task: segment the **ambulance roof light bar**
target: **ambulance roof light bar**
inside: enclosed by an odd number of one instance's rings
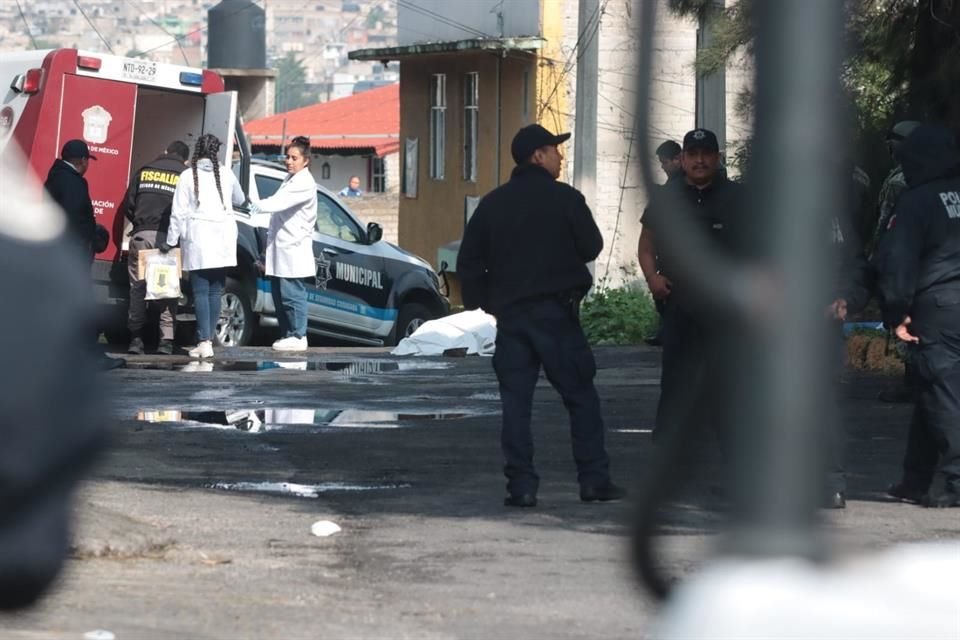
[[[181,72],[179,75],[180,84],[191,86],[201,86],[203,83],[203,73]]]
[[[89,56],[78,56],[77,63],[78,68],[86,69],[95,71],[99,71],[101,69],[102,61],[100,58]]]

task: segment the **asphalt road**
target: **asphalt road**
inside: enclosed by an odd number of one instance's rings
[[[579,503],[565,413],[554,391],[541,379],[534,412],[541,504],[534,510],[505,509],[498,439],[499,399],[489,359],[397,359],[378,349],[315,349],[278,367],[273,353],[262,349],[225,349],[213,370],[183,370],[186,358],[149,356],[132,359],[130,368],[102,374],[109,391],[105,417],[115,433],[114,444],[79,495],[75,550],[59,585],[35,610],[0,618],[0,639],[80,638],[93,629],[109,630],[118,640],[271,638],[647,638],[658,606],[638,588],[629,554],[631,503],[592,505]],[[881,490],[896,477],[910,407],[881,404],[874,397],[891,380],[854,374],[844,382],[849,430],[850,503],[846,511],[824,513],[824,525],[844,553],[860,553],[898,542],[960,538],[957,510],[930,510],[886,501]],[[650,433],[658,391],[658,352],[643,348],[600,348],[598,378],[615,478],[629,487],[639,481],[651,452]],[[679,578],[705,563],[723,529],[723,500],[711,491],[724,467],[712,443],[705,439],[687,468],[693,477],[665,515],[660,544],[662,565]],[[329,537],[313,536],[310,525],[321,520],[333,521],[343,530]]]

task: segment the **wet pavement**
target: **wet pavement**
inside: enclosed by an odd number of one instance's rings
[[[537,509],[504,509],[499,442],[499,394],[489,358],[399,359],[382,349],[317,349],[281,359],[267,349],[222,349],[214,362],[192,363],[182,356],[130,356],[127,368],[101,374],[108,389],[103,421],[113,430],[113,444],[81,496],[75,556],[57,590],[34,612],[0,618],[1,638],[77,638],[94,629],[110,630],[118,639],[215,638],[645,638],[657,607],[637,589],[629,555],[631,503],[585,505],[579,499],[564,407],[543,377],[538,385],[533,415],[540,489]],[[896,475],[910,406],[878,403],[875,395],[889,383],[881,377],[850,375],[844,388],[848,403],[850,489],[848,510],[823,514],[825,525],[848,549],[871,549],[902,541],[960,537],[957,511],[932,511],[888,501],[882,490]],[[658,396],[659,353],[651,348],[598,348],[598,379],[614,476],[629,487],[637,483],[654,452],[650,434]],[[724,527],[724,502],[714,491],[722,466],[713,440],[702,440],[685,466],[690,479],[662,520],[662,565],[679,577],[702,565]],[[325,539],[311,534],[311,525],[320,520],[336,523],[341,530]]]

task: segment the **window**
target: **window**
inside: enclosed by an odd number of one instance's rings
[[[446,105],[446,74],[432,74],[430,92],[431,96],[430,125],[430,177],[439,180],[444,179],[445,156],[445,127]]]
[[[329,180],[331,177],[331,168],[329,162],[324,162],[321,168],[321,180]]]
[[[279,179],[261,175],[256,175],[255,180],[257,187],[257,191],[260,199],[265,199],[270,197],[276,193],[283,182]]]
[[[465,181],[475,182],[477,178],[478,112],[479,107],[478,98],[478,72],[471,72],[464,75],[464,136],[463,159],[463,177]]]
[[[353,242],[359,242],[362,236],[360,227],[343,210],[336,202],[322,192],[318,192],[317,229],[320,233],[337,238]]]
[[[406,197],[411,198],[417,198],[419,159],[419,138],[407,138],[405,142],[403,165],[403,192]]]
[[[386,162],[384,158],[374,157],[372,160],[372,190],[375,192],[382,193],[386,191]]]

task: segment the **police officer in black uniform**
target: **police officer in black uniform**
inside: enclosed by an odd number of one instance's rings
[[[844,350],[843,324],[849,314],[854,314],[865,308],[875,287],[875,276],[865,257],[862,244],[855,222],[861,203],[861,190],[851,163],[844,162],[840,172],[844,197],[843,206],[829,221],[829,249],[824,255],[831,268],[831,276],[823,302],[828,303],[826,314],[830,322],[827,362],[831,364],[829,371],[837,384],[842,366]],[[846,472],[844,468],[845,450],[847,437],[844,423],[835,412],[830,412],[824,425],[828,448],[826,491],[823,507],[841,509],[846,507]],[[836,393],[836,383],[832,392]]]
[[[653,235],[648,225],[643,225],[638,244],[638,262],[646,280],[658,314],[662,314],[664,301],[669,295],[669,291],[672,283],[661,274],[654,243]],[[657,147],[656,153],[659,163],[666,177],[666,184],[685,179],[682,164],[682,147],[673,140],[667,140]],[[656,331],[651,337],[645,339],[646,343],[652,346],[662,346],[662,322],[660,322]]]
[[[165,153],[143,167],[135,174],[124,199],[124,216],[133,223],[128,251],[128,274],[130,286],[128,326],[132,338],[127,353],[140,354],[144,353],[143,330],[147,320],[146,282],[138,277],[139,251],[158,248],[166,239],[175,187],[190,155],[190,151],[186,144],[180,141],[173,141],[166,149]],[[173,354],[174,327],[177,299],[156,300],[154,307],[159,307],[161,340],[157,349],[159,353]]]
[[[507,481],[506,506],[535,507],[539,481],[533,462],[533,444],[530,422],[534,391],[542,365],[549,381],[561,395],[570,415],[574,457],[577,465],[581,500],[586,502],[618,500],[625,495],[625,490],[611,482],[599,398],[593,383],[596,370],[594,357],[578,320],[578,303],[592,285],[592,276],[586,265],[600,254],[604,241],[581,192],[558,181],[563,157],[558,146],[570,137],[569,133],[555,135],[538,124],[521,128],[512,141],[511,152],[516,164],[509,182],[488,193],[480,202],[465,231],[456,265],[466,309],[482,308],[497,318],[498,330],[493,365],[498,379],[502,405],[502,443]]]
[[[880,292],[885,324],[894,330],[898,338],[910,344],[908,358],[914,372],[917,400],[910,427],[901,481],[887,491],[898,499],[940,507],[960,506],[960,152],[951,131],[937,125],[922,124],[907,137],[901,149],[903,170],[907,188],[898,199],[877,255]],[[945,482],[943,494],[932,496],[930,492],[938,460]]]
[[[699,409],[707,412],[704,402],[692,402],[691,398],[704,397],[706,376],[711,365],[709,359],[715,343],[712,318],[701,310],[689,292],[676,287],[669,256],[660,254],[659,273],[653,275],[671,284],[664,295],[658,295],[663,301],[661,320],[662,357],[661,392],[654,431],[654,441],[663,439],[669,431],[701,416],[693,412]],[[715,133],[698,127],[684,136],[682,151],[683,178],[670,181],[655,192],[642,222],[655,236],[663,218],[670,215],[686,215],[679,211],[670,211],[669,202],[678,200],[684,202],[694,217],[690,222],[700,227],[714,249],[722,250],[731,246],[731,227],[740,210],[741,190],[739,185],[726,179],[720,170],[719,146]]]
[[[61,151],[61,157],[54,162],[50,169],[44,187],[53,199],[63,210],[67,218],[71,238],[81,246],[91,262],[94,258],[96,239],[96,222],[88,184],[85,175],[89,167],[89,161],[98,159],[90,153],[88,145],[82,140],[74,139],[65,143]]]

